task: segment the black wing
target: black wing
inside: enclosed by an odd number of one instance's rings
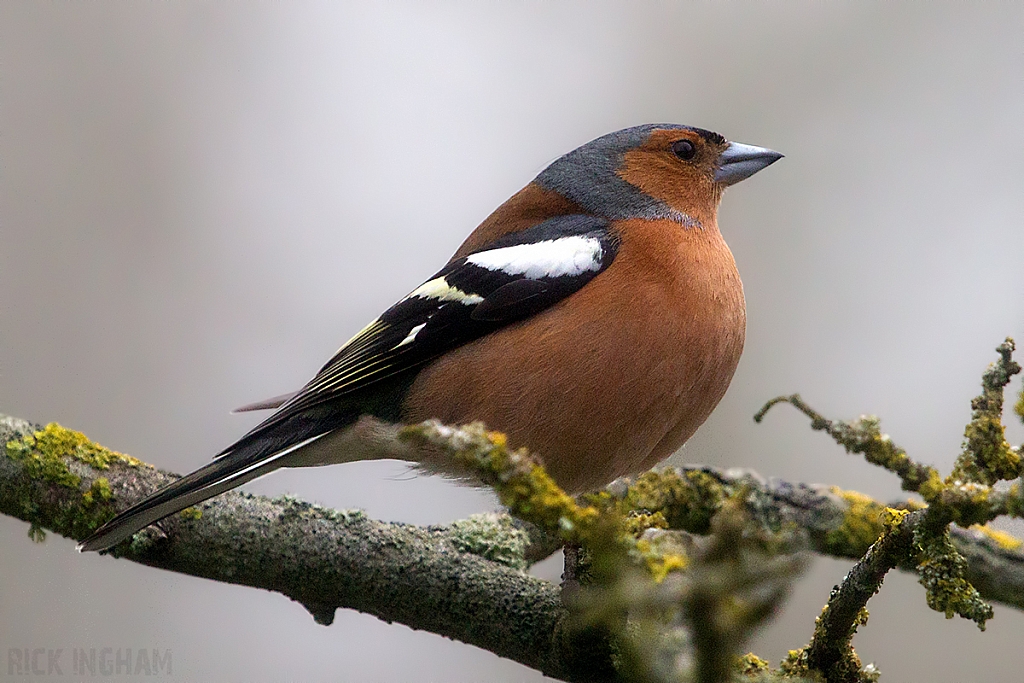
[[[221,454],[226,453],[318,405],[345,396],[426,363],[455,348],[519,319],[531,316],[580,289],[612,262],[618,247],[617,239],[604,219],[582,215],[569,215],[552,218],[528,229],[500,238],[481,250],[455,260],[377,318],[346,343],[309,383],[268,418]]]

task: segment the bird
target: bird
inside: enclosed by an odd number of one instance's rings
[[[105,550],[165,517],[278,468],[329,464],[360,459],[345,452],[345,438],[365,414],[386,422],[415,423],[431,418],[453,425],[479,421],[506,435],[509,445],[530,449],[561,488],[575,494],[597,489],[622,476],[648,470],[683,445],[711,413],[728,388],[744,346],[746,312],[743,289],[734,258],[719,229],[716,214],[724,190],[782,158],[777,151],[735,142],[706,129],[676,124],[645,124],[603,135],[558,158],[483,221],[441,269],[356,334],[299,391],[245,406],[241,410],[275,409],[272,414],[205,465],[119,513],[78,544],[79,551]]]

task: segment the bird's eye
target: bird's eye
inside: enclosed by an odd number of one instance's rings
[[[686,161],[692,160],[696,153],[696,147],[693,142],[684,139],[674,142],[671,147],[673,153],[679,158]]]

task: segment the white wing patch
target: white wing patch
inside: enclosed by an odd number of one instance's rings
[[[392,350],[395,350],[399,348],[412,343],[420,331],[425,327],[426,323],[421,323],[421,324],[414,326],[403,340],[393,347]]]
[[[489,250],[470,255],[466,259],[468,263],[493,271],[502,271],[509,275],[520,275],[532,279],[543,277],[577,276],[585,272],[600,270],[603,250],[599,239],[591,237],[570,236],[556,239]]]
[[[477,294],[469,294],[456,287],[451,286],[443,277],[438,277],[425,283],[409,294],[406,299],[416,297],[441,301],[456,301],[466,305],[476,305],[485,299]]]

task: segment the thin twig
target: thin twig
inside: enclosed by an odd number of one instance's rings
[[[780,403],[789,403],[811,419],[811,428],[818,431],[824,431],[851,454],[863,454],[868,462],[888,469],[899,476],[904,490],[923,493],[927,499],[929,485],[933,490],[942,486],[937,469],[918,463],[909,458],[904,450],[892,442],[889,436],[880,432],[878,419],[872,416],[864,416],[852,422],[834,421],[826,418],[812,408],[797,394],[772,398],[753,417],[759,424],[771,408]]]
[[[863,611],[868,601],[880,588],[886,574],[903,562],[911,551],[915,530],[924,518],[924,511],[908,513],[890,526],[848,573],[840,585],[833,590],[826,606],[817,621],[813,636],[806,651],[808,667],[822,673],[828,683],[855,683],[860,680],[860,663],[853,651],[851,642],[857,628],[862,622]]]

